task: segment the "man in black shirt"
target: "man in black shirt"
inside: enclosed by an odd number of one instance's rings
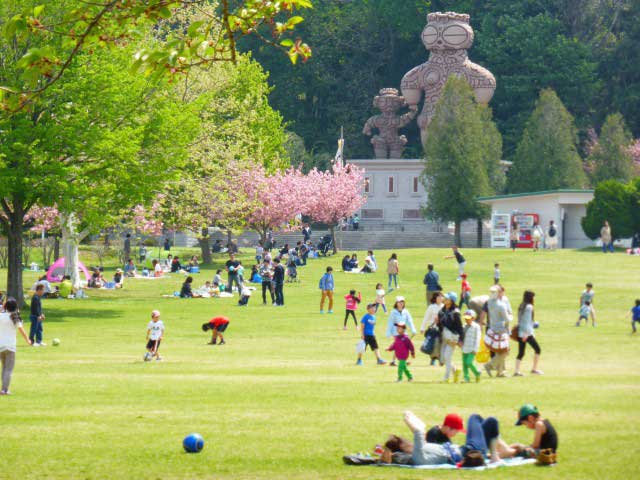
[[[427,432],[426,437],[427,443],[432,443],[443,444],[448,442],[452,442],[453,437],[460,432],[465,432],[463,421],[459,415],[455,414],[448,414],[445,418],[443,424],[434,426]]]
[[[279,257],[274,260],[275,268],[274,266],[273,280],[275,291],[275,300],[276,306],[284,306],[284,301],[283,288],[285,277],[285,270],[281,263]]]
[[[242,286],[239,280],[238,269],[240,262],[235,259],[235,255],[231,252],[229,260],[225,264],[228,275],[228,282],[226,290],[227,292],[232,293],[233,283],[235,282],[238,290],[238,294],[241,295]]]
[[[34,296],[32,298],[30,308],[30,322],[31,322],[29,338],[33,346],[47,346],[42,341],[42,337],[43,331],[42,322],[45,318],[42,309],[41,299],[44,295],[44,284],[37,284]]]

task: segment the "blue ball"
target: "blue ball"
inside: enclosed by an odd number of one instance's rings
[[[203,449],[204,445],[204,439],[200,434],[196,433],[192,433],[185,437],[183,441],[183,447],[186,452],[191,453],[198,453]]]

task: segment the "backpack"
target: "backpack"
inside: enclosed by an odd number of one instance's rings
[[[555,226],[550,226],[549,231],[549,236],[551,237],[555,237],[557,232]]]

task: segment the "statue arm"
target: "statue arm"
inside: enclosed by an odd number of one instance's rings
[[[363,134],[369,136],[373,135],[372,129],[375,128],[375,123],[374,121],[375,117],[370,117],[366,122],[363,129]]]
[[[401,128],[407,125],[408,124],[416,117],[417,113],[417,105],[416,108],[400,116],[399,123],[399,128]]]
[[[401,91],[406,102],[411,110],[417,110],[420,101],[422,97],[423,87],[421,77],[422,79],[421,71],[423,66],[418,66],[407,73],[403,78],[401,82]]]

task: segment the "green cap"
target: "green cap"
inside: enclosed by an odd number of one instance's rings
[[[525,420],[526,420],[529,415],[535,415],[539,414],[537,407],[531,404],[526,404],[521,407],[519,411],[518,420],[515,425],[518,426]]]

